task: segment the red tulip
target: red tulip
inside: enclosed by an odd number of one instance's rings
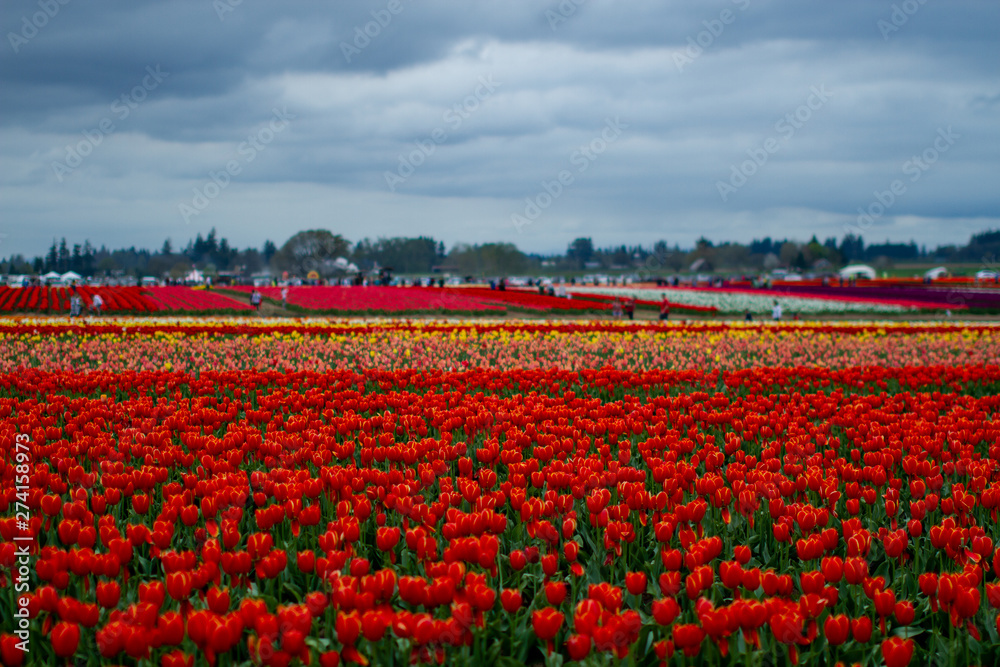
[[[591,637],[583,635],[575,634],[569,636],[565,643],[571,660],[577,661],[581,661],[588,656],[591,650],[592,642]]]
[[[825,579],[828,584],[838,584],[843,577],[844,568],[842,559],[836,556],[823,558],[821,565],[821,570]]]
[[[282,650],[293,656],[297,655],[302,651],[305,646],[305,636],[300,630],[289,628],[284,631],[281,638],[281,646]]]
[[[60,657],[67,657],[71,656],[76,652],[80,639],[80,630],[78,625],[74,623],[64,622],[60,622],[53,627],[51,632],[50,639],[52,647],[56,655]]]
[[[751,551],[749,547],[744,545],[739,545],[734,547],[734,557],[736,561],[742,565],[746,565],[751,558]]]
[[[99,605],[105,608],[113,608],[117,606],[120,598],[120,585],[114,580],[109,582],[98,582],[96,589],[96,598]]]
[[[915,615],[915,611],[912,603],[909,600],[896,603],[894,611],[894,615],[898,623],[903,626],[908,626],[913,622]]]
[[[544,589],[545,595],[550,605],[559,606],[565,599],[568,593],[568,590],[566,584],[562,582],[553,582],[551,581],[545,584]]]
[[[680,591],[681,585],[681,573],[676,571],[672,572],[665,572],[660,575],[659,580],[660,589],[663,595],[673,597]]]
[[[986,584],[986,589],[987,599],[991,607],[995,609],[1000,609],[1000,583],[994,583],[990,584]]]
[[[892,637],[883,641],[881,645],[881,649],[886,667],[904,667],[910,663],[914,648],[914,644],[912,639],[905,639],[898,637]]]
[[[831,645],[836,646],[840,645],[846,642],[850,632],[850,623],[848,617],[844,614],[828,616],[824,624],[824,634],[827,640]]]
[[[193,667],[194,663],[194,657],[186,654],[179,650],[175,650],[172,652],[161,657],[161,667]]]
[[[726,588],[735,589],[742,585],[744,576],[744,572],[738,561],[724,561],[719,564],[719,572],[721,581]]]
[[[702,640],[704,639],[705,633],[699,626],[691,624],[682,624],[674,626],[672,635],[675,646],[683,651],[687,657],[692,657],[698,654]]]
[[[955,600],[954,608],[960,618],[970,618],[976,614],[980,607],[981,597],[978,588],[965,587],[958,590]]]
[[[743,578],[742,585],[746,590],[751,592],[755,591],[760,587],[761,579],[761,574],[758,568],[743,571]]]
[[[138,514],[143,515],[148,512],[150,505],[150,497],[144,494],[136,494],[131,497],[131,502],[133,510]]]
[[[537,610],[532,613],[532,626],[535,633],[538,638],[544,641],[551,641],[556,635],[560,629],[565,619],[564,615],[553,608],[548,607],[541,610]]]
[[[665,599],[652,601],[652,614],[655,620],[659,625],[666,626],[670,625],[676,618],[680,612],[679,606],[674,598],[663,598]]]
[[[644,572],[631,572],[626,574],[626,586],[629,592],[633,595],[639,595],[646,591],[647,577]]]
[[[299,551],[296,557],[296,563],[299,570],[304,573],[309,573],[314,572],[316,560],[315,552],[309,550]]]
[[[227,589],[221,589],[214,587],[208,590],[207,599],[209,608],[215,613],[221,615],[228,613],[230,606],[230,595]]]
[[[522,597],[519,591],[514,589],[504,589],[500,594],[502,608],[509,614],[512,614],[521,608],[522,604]]]
[[[849,584],[856,585],[862,583],[868,575],[868,566],[866,560],[858,557],[851,557],[844,560],[844,577]]]
[[[18,646],[21,641],[18,637],[8,634],[3,634],[0,638],[0,656],[4,665],[12,667],[19,667],[24,662],[25,652]]]
[[[554,576],[554,575],[558,569],[558,555],[554,553],[545,555],[541,559],[542,567],[544,574],[548,577]]]
[[[895,606],[896,600],[894,592],[891,589],[889,590],[875,592],[873,599],[876,611],[880,617],[887,617],[893,614]]]
[[[865,617],[861,617],[851,620],[851,632],[855,641],[862,644],[867,643],[871,637],[873,626],[871,618]]]
[[[340,663],[340,654],[336,651],[331,650],[320,654],[319,661],[321,667],[338,667]]]
[[[337,613],[335,624],[337,639],[342,645],[347,646],[353,645],[357,640],[361,632],[361,622],[360,618],[356,612],[348,613]]]

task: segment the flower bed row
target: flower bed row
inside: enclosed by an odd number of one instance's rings
[[[116,314],[143,314],[167,312],[181,312],[189,314],[249,310],[249,306],[212,291],[198,290],[182,286],[149,287],[103,286],[98,287],[82,285],[75,288],[76,293],[81,297],[83,314],[90,310],[95,295],[100,295],[103,302],[102,312]],[[12,312],[66,314],[70,312],[70,301],[74,288],[62,287],[35,286],[15,288],[0,285],[0,313]]]
[[[907,324],[726,323],[682,324],[674,320],[661,324],[597,321],[376,321],[208,318],[192,320],[151,317],[138,319],[110,318],[86,321],[57,320],[49,318],[0,320],[0,371],[14,372],[23,365],[53,370],[150,370],[168,368],[188,371],[263,368],[320,370],[377,367],[389,370],[412,367],[448,370],[482,367],[505,369],[530,368],[582,369],[608,366],[625,370],[712,368],[731,370],[757,366],[814,367],[878,366],[883,367],[1000,363],[1000,327],[980,324]]]
[[[310,313],[351,314],[370,312],[392,313],[448,312],[452,311],[468,313],[501,314],[505,311],[499,306],[451,289],[416,287],[387,287],[379,286],[357,287],[331,286],[290,286],[288,290],[287,304]],[[271,302],[281,304],[281,287],[258,287],[258,291]],[[231,289],[246,294],[247,302],[253,287],[239,286]]]
[[[45,312],[57,314],[64,314],[70,312],[70,299],[73,293],[73,288],[36,286],[15,288],[0,285],[0,312]],[[102,312],[140,314],[157,310],[155,304],[151,303],[138,288],[122,287],[101,287],[78,286],[75,293],[80,295],[84,313],[90,308],[94,294],[100,294],[103,302]]]
[[[641,292],[636,296],[629,294],[589,292],[580,292],[575,289],[569,292],[573,297],[599,301],[605,303],[610,304],[617,300],[628,298],[635,298],[637,306],[660,309],[667,293],[662,291],[658,294],[654,291]],[[718,308],[714,306],[700,306],[666,299],[671,312],[711,314],[719,312]],[[655,300],[658,295],[660,300]]]
[[[766,290],[728,287],[724,288],[664,287],[651,288],[641,287],[584,287],[575,288],[582,294],[600,294],[654,301],[666,294],[670,301],[689,305],[713,308],[726,313],[742,313],[749,312],[759,315],[770,313],[776,300],[780,304],[786,316],[795,313],[803,315],[826,314],[901,314],[922,309],[960,309],[962,304],[952,305],[945,304],[943,298],[936,302],[915,301],[902,298],[897,299],[881,298],[874,294],[868,295],[865,290],[844,288],[847,292],[836,294],[823,292],[834,288],[816,288],[817,292],[794,294],[784,287],[779,290]]]
[[[144,289],[144,292],[148,299],[155,303],[160,311],[189,312],[250,311],[249,305],[221,294],[214,290],[197,289],[181,286],[159,286]]]
[[[128,373],[23,372],[0,375],[0,513],[0,566],[6,588],[18,577],[18,544],[29,544],[32,590],[20,594],[30,617],[31,654],[19,651],[12,605],[0,617],[0,658],[8,665],[78,661],[85,664],[265,664],[558,663],[572,661],[741,665],[760,658],[771,664],[997,664],[1000,596],[1000,417],[1000,367],[979,365],[935,368],[751,369],[740,371],[475,371],[447,374],[419,371]]]

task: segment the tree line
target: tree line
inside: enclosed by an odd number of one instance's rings
[[[455,244],[449,251],[443,242],[428,236],[363,239],[354,243],[328,230],[310,230],[296,233],[279,247],[268,239],[260,247],[236,248],[212,229],[205,237],[200,234],[177,249],[168,238],[157,251],[133,247],[114,249],[93,246],[89,240],[70,245],[65,238],[54,240],[46,253],[29,259],[19,254],[0,259],[0,274],[36,274],[73,271],[85,277],[146,276],[181,278],[194,268],[208,275],[229,275],[245,277],[266,272],[304,276],[313,270],[325,278],[345,271],[345,265],[352,264],[364,272],[386,267],[399,275],[444,272],[461,275],[503,275],[643,269],[663,273],[687,270],[769,270],[780,267],[796,270],[838,267],[851,262],[865,261],[887,266],[900,261],[974,262],[994,264],[1000,255],[1000,231],[988,231],[973,235],[966,245],[941,245],[931,251],[915,242],[866,244],[862,237],[849,234],[839,241],[831,237],[821,242],[814,236],[807,242],[765,237],[746,244],[699,239],[691,249],[660,240],[647,247],[638,244],[596,248],[591,238],[581,237],[569,243],[565,253],[524,253],[511,243]]]

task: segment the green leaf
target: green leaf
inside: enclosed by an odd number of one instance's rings
[[[893,635],[903,638],[910,638],[921,634],[925,631],[920,628],[912,627],[898,627],[893,630]]]

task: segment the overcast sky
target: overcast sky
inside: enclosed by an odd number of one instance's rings
[[[403,0],[367,2],[262,2],[255,0],[104,2],[81,0],[4,1],[0,7],[4,41],[0,49],[0,254],[43,254],[54,236],[97,245],[159,247],[167,236],[179,244],[214,227],[238,247],[283,241],[298,230],[325,227],[348,238],[428,234],[447,243],[505,241],[530,251],[562,251],[575,236],[590,236],[597,245],[652,243],[659,239],[689,247],[697,238],[744,241],[767,236],[805,240],[861,231],[867,241],[966,242],[975,231],[1000,227],[1000,4],[994,0],[636,2],[605,0],[458,2]]]

